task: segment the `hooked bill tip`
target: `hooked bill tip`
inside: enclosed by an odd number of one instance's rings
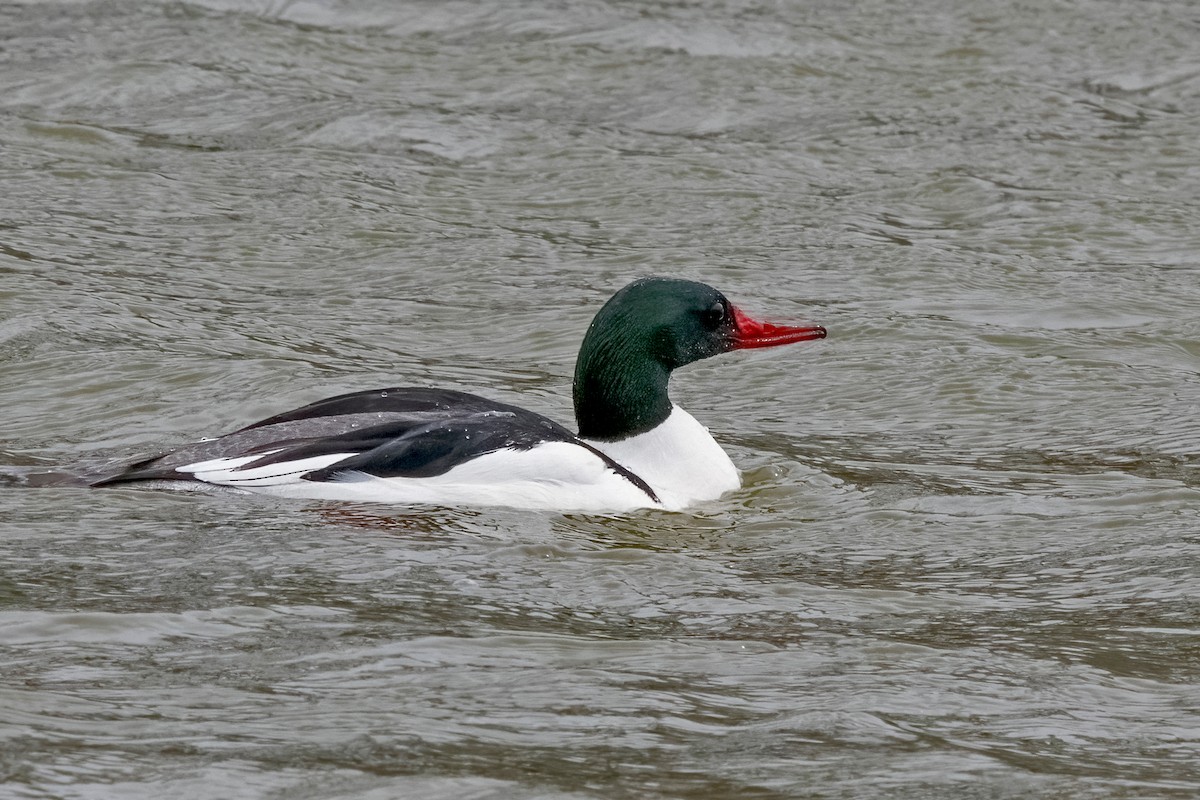
[[[792,343],[826,338],[827,332],[825,328],[817,325],[799,326],[779,325],[752,319],[735,307],[734,314],[735,329],[733,335],[733,349],[743,349],[779,346]]]

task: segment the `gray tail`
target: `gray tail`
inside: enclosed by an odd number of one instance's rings
[[[57,487],[84,487],[89,486],[95,478],[64,471],[22,467],[0,466],[0,486],[10,486],[36,488]]]

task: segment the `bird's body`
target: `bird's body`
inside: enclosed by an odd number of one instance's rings
[[[340,395],[264,420],[219,438],[198,442],[140,462],[93,482],[96,487],[144,482],[230,487],[286,497],[404,504],[489,505],[614,513],[649,507],[677,510],[716,497],[741,485],[736,467],[705,428],[667,398],[667,381],[673,368],[730,349],[768,346],[824,337],[824,328],[774,326],[749,320],[712,287],[687,281],[645,278],[624,288],[598,313],[581,347],[574,389],[578,434],[537,413],[460,391],[404,387]]]

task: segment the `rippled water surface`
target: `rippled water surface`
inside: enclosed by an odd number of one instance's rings
[[[595,308],[631,277],[663,273],[708,281],[756,316],[825,323],[828,341],[707,361],[676,375],[673,398],[712,428],[745,473],[745,489],[691,512],[605,516],[287,502],[251,496],[0,486],[0,796],[19,798],[1004,798],[1193,798],[1200,792],[1200,17],[1190,1],[1033,3],[867,2],[137,2],[0,4],[0,474],[134,458],[338,392],[401,384],[455,386],[518,402],[567,422],[574,351]]]

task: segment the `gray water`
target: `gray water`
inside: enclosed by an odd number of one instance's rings
[[[706,280],[756,317],[826,324],[828,341],[710,360],[677,373],[672,396],[712,429],[745,473],[745,489],[690,512],[608,516],[287,502],[252,496],[0,486],[0,796],[18,798],[1193,798],[1200,790],[1200,14],[1192,2],[862,2],[169,2],[112,1],[0,5],[0,473],[110,462],[149,454],[338,392],[407,384],[467,388],[570,421],[569,384],[576,347],[594,310],[628,279],[653,273]]]

